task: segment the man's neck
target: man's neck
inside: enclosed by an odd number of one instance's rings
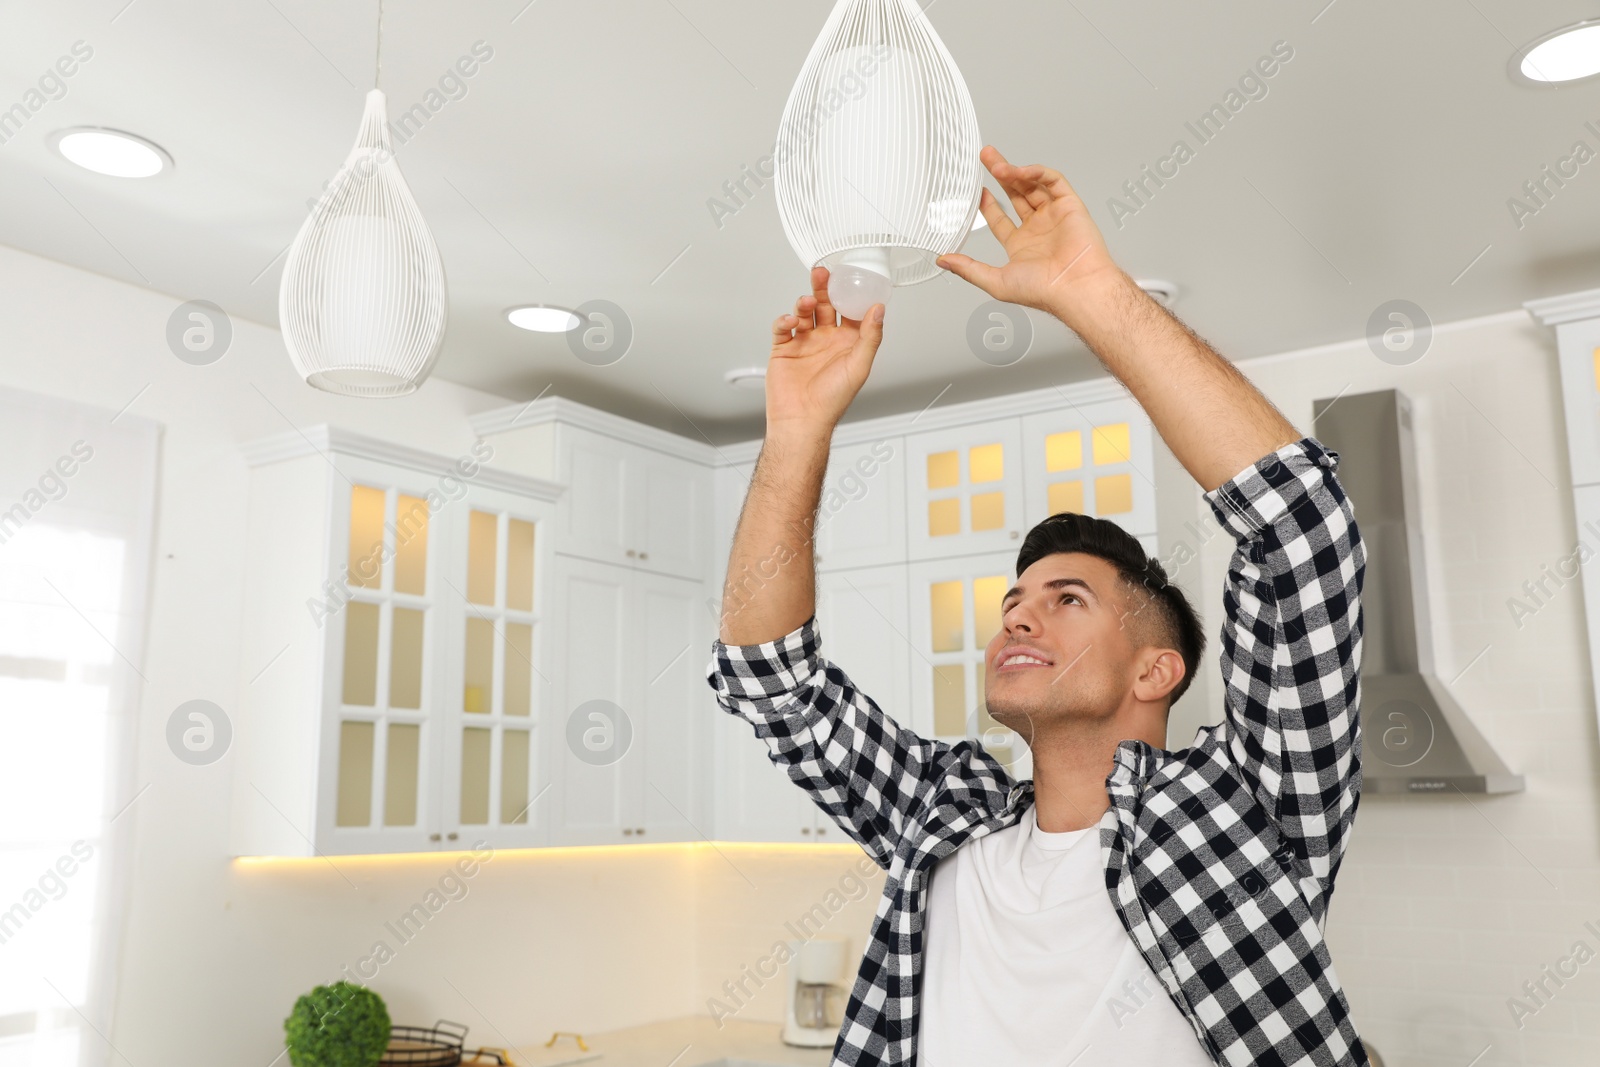
[[[1123,737],[1112,734],[1089,737],[1081,735],[1038,738],[1032,746],[1036,815],[1039,829],[1048,833],[1081,830],[1096,825],[1110,805],[1105,783],[1114,766],[1116,748],[1122,739],[1131,735],[1123,731]],[[1156,747],[1163,747],[1165,739],[1137,736]]]

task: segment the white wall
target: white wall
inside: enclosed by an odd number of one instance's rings
[[[701,1011],[854,868],[848,848],[662,846],[500,855],[413,941],[402,948],[384,926],[420,899],[445,871],[444,857],[239,863],[226,860],[230,759],[199,769],[173,759],[162,736],[167,715],[181,701],[205,697],[229,708],[237,696],[246,481],[236,442],[322,421],[452,455],[471,443],[466,416],[504,401],[438,380],[406,400],[360,403],[306,390],[293,375],[275,331],[238,322],[233,350],[217,365],[199,369],[177,361],[163,339],[174,299],[0,248],[6,314],[0,325],[0,383],[119,409],[137,394],[132,411],[165,424],[157,556],[140,735],[137,852],[113,1042],[128,1063],[269,1062],[281,1047],[281,1022],[297,994],[368,955],[380,939],[399,949],[372,984],[406,1021],[458,1018],[485,1044],[526,1043],[559,1028],[594,1030]],[[1313,398],[1399,386],[1416,400],[1427,546],[1434,589],[1441,675],[1449,681],[1488,646],[1452,691],[1530,788],[1507,798],[1365,798],[1330,918],[1330,940],[1362,1028],[1396,1065],[1463,1067],[1489,1046],[1479,1065],[1589,1065],[1600,1042],[1600,959],[1586,966],[1518,1031],[1506,1001],[1581,939],[1600,952],[1600,873],[1600,751],[1579,591],[1570,585],[1518,631],[1505,601],[1576,544],[1552,340],[1518,313],[1439,329],[1431,353],[1411,368],[1385,366],[1360,343],[1252,362],[1244,368],[1304,428]],[[1215,619],[1226,544],[1214,537],[1198,574],[1181,576]],[[863,942],[880,880],[833,915],[825,932]],[[777,1019],[781,1003],[770,983],[738,1017]],[[1194,514],[1190,488],[1163,471],[1163,502]]]

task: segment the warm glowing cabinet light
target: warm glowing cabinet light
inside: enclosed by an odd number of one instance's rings
[[[887,302],[894,287],[924,282],[938,275],[937,257],[958,250],[972,228],[981,190],[979,128],[970,94],[954,61],[915,0],[841,0],[829,17],[800,74],[783,113],[777,145],[775,186],[780,214],[789,241],[807,267],[822,265],[831,270],[830,298],[845,317],[861,319],[873,304]]]

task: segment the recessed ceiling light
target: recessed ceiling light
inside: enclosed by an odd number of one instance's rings
[[[510,309],[505,313],[511,324],[525,330],[546,333],[566,333],[578,328],[581,324],[582,320],[575,312],[565,308],[550,306],[524,306]]]
[[[145,139],[123,131],[94,127],[77,127],[54,132],[49,139],[51,146],[68,161],[96,173],[115,177],[138,178],[152,177],[173,166],[172,157],[159,146]]]
[[[767,371],[765,367],[751,367],[738,369],[725,373],[725,382],[736,388],[751,390],[764,390]]]
[[[1139,287],[1164,307],[1171,307],[1178,293],[1178,286],[1173,282],[1162,280],[1147,279],[1135,282]]]
[[[1546,34],[1513,54],[1508,70],[1514,81],[1541,86],[1553,86],[1585,80],[1600,75],[1600,19],[1591,19]]]

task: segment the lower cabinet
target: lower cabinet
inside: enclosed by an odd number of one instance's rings
[[[556,659],[562,698],[552,712],[547,740],[555,773],[551,844],[580,845],[692,841],[714,838],[709,812],[710,732],[704,711],[709,694],[703,674],[715,628],[703,584],[572,557],[558,557],[560,651]]]

